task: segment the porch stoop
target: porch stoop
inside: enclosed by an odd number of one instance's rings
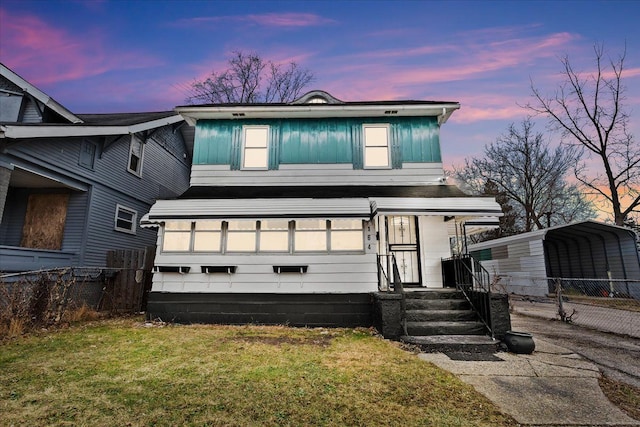
[[[405,334],[400,338],[402,342],[418,346],[422,351],[431,352],[437,351],[442,352],[458,351],[494,353],[497,349],[499,341],[491,339],[487,334],[486,328],[461,292],[454,289],[438,289],[425,291],[408,291],[404,294],[405,300]]]

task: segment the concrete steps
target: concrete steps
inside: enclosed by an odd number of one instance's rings
[[[404,315],[406,335],[400,338],[404,342],[418,346],[424,351],[470,351],[477,352],[482,351],[495,352],[498,343],[486,336],[486,329],[461,293],[453,289],[443,289],[441,290],[419,291],[410,291],[405,294],[405,311]]]

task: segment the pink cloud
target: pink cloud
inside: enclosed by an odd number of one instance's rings
[[[104,37],[98,32],[84,33],[81,38],[36,17],[28,15],[10,15],[4,10],[0,9],[0,21],[2,25],[0,32],[0,50],[3,62],[15,71],[28,70],[30,74],[22,77],[37,85],[45,85],[84,78],[115,70],[141,68],[157,65],[159,61],[147,55],[136,52],[125,52],[110,48]]]
[[[271,27],[303,27],[318,26],[336,23],[336,21],[313,14],[307,13],[269,13],[265,14],[235,15],[220,16],[201,17],[179,20],[178,25],[208,24],[211,23],[228,22],[245,23]]]

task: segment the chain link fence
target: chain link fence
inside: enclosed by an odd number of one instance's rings
[[[494,277],[492,287],[499,292],[509,293],[510,308],[511,312],[532,316],[558,320],[606,332],[640,338],[640,279],[632,280],[608,279],[585,279],[515,276],[504,275]]]

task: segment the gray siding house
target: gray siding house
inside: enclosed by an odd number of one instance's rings
[[[173,112],[105,114],[74,114],[0,63],[0,272],[28,271],[65,266],[105,266],[107,251],[114,249],[139,249],[156,244],[156,230],[139,228],[139,219],[147,213],[156,199],[175,196],[184,192],[189,186],[190,154],[180,129],[184,122],[181,116]]]

